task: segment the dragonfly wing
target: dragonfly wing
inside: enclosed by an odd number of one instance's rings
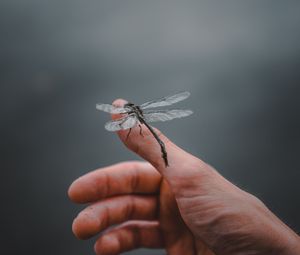
[[[170,110],[152,111],[145,111],[143,114],[145,121],[150,122],[166,121],[171,120],[176,118],[180,118],[188,116],[192,114],[193,113],[191,110],[173,109],[175,110]]]
[[[122,113],[126,113],[127,111],[128,110],[122,107],[116,107],[112,105],[108,104],[96,104],[96,109],[106,112],[114,114]]]
[[[169,106],[170,105],[176,103],[185,99],[189,97],[190,95],[190,93],[186,91],[187,92],[183,92],[165,97],[162,98],[157,100],[153,100],[145,103],[141,105],[140,106],[141,109],[145,109],[157,107]]]
[[[132,115],[123,116],[125,117],[119,119],[110,121],[105,124],[105,129],[109,131],[114,131],[125,130],[133,127],[137,125],[138,124],[138,120],[134,114],[130,114]]]

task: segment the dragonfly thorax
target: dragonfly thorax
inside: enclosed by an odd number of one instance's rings
[[[124,107],[128,107],[126,106],[130,107],[134,106],[134,104],[129,102],[125,104]]]
[[[129,108],[130,110],[131,111],[127,112],[128,114],[133,113],[134,113],[138,116],[143,116],[143,113],[140,107],[132,103],[128,103],[124,105],[125,108]]]

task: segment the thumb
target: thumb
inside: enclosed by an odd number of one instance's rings
[[[158,130],[154,127],[153,129],[160,139],[164,144],[168,160],[168,165],[166,167],[162,154],[160,145],[151,132],[145,125],[141,125],[141,131],[139,126],[133,127],[128,137],[129,130],[121,130],[117,132],[121,140],[127,147],[150,163],[161,173],[170,184],[172,186],[184,185],[185,181],[189,182],[185,185],[191,185],[190,180],[199,175],[199,173],[210,171],[210,167],[201,160],[199,159],[177,146],[172,142]],[[114,101],[113,105],[121,107],[127,102],[121,98]],[[117,119],[121,115],[112,115],[112,119]],[[141,136],[140,130],[142,134]]]

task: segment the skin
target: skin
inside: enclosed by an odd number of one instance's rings
[[[282,222],[258,199],[252,195],[240,189],[228,181],[209,165],[178,147],[157,130],[166,147],[168,153],[169,167],[165,167],[164,162],[161,157],[160,147],[149,131],[143,127],[143,138],[139,133],[139,126],[132,130],[130,137],[126,139],[127,131],[118,131],[120,138],[129,149],[144,158],[147,162],[124,162],[96,170],[85,175],[74,181],[70,187],[68,193],[71,200],[77,203],[88,203],[87,207],[74,219],[72,228],[75,235],[80,239],[86,239],[99,234],[94,247],[96,254],[107,255],[113,255],[143,247],[150,248],[163,248],[171,255],[193,254],[210,255],[253,255],[264,254],[293,255],[300,254],[300,237]],[[126,101],[118,99],[113,103],[118,106],[122,106]],[[121,117],[115,114],[113,118]]]

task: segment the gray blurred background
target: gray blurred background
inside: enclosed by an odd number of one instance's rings
[[[106,0],[90,1],[0,0],[0,28],[1,170],[1,254],[93,254],[94,239],[90,241],[78,241],[71,233],[71,222],[83,206],[71,204],[66,193],[69,185],[75,178],[94,169],[124,160],[137,159],[134,154],[126,150],[115,134],[105,131],[103,126],[110,116],[96,111],[95,104],[99,102],[110,102],[118,96],[139,103],[184,90],[191,91],[192,97],[179,105],[194,110],[195,114],[185,119],[156,125],[174,142],[213,165],[228,179],[263,200],[279,217],[296,231],[300,230],[300,203],[299,199],[300,105],[300,1],[294,1],[143,1],[123,1]],[[162,254],[162,251],[139,250],[128,254]]]

